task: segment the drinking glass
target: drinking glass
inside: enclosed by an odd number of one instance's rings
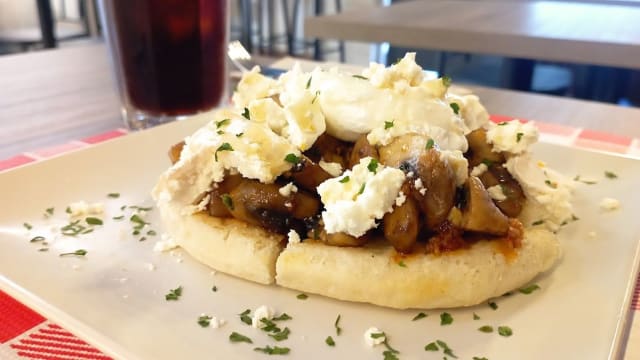
[[[196,113],[209,110],[221,104],[226,95],[228,77],[226,56],[229,28],[229,13],[228,0],[100,0],[100,10],[104,32],[108,43],[121,102],[124,121],[129,129],[141,129],[183,118]]]

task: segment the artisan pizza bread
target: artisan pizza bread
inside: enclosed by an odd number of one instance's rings
[[[401,257],[385,240],[375,241],[361,247],[336,247],[308,239],[300,243],[290,243],[285,247],[285,237],[232,218],[215,218],[203,212],[187,215],[181,214],[178,208],[163,204],[160,210],[166,229],[180,246],[198,261],[216,270],[241,278],[264,284],[276,283],[281,286],[305,292],[318,294],[341,300],[364,302],[394,308],[447,308],[473,305],[524,285],[537,275],[549,269],[558,258],[560,251],[555,235],[546,229],[538,228],[525,230],[522,246],[516,249],[505,251],[498,241],[479,241],[469,248],[438,254],[413,254]]]
[[[166,230],[172,237],[176,243],[198,261],[218,271],[224,272],[245,279],[264,284],[270,284],[274,282],[275,274],[275,264],[278,256],[286,245],[284,236],[270,232],[260,227],[254,226],[232,218],[223,218],[213,217],[204,212],[187,215],[181,213],[180,209],[165,202],[159,206],[161,216]]]

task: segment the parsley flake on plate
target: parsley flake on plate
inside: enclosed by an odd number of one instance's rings
[[[71,256],[80,256],[78,257],[84,256],[88,253],[87,250],[83,249],[79,249],[72,252],[64,253],[59,254],[60,257]]]
[[[109,193],[108,192],[107,197],[112,198],[118,198],[120,197],[120,193]]]
[[[242,322],[248,325],[252,325],[252,319],[250,315],[250,309],[246,309],[246,310],[239,314],[240,318]]]
[[[606,178],[610,179],[614,179],[618,178],[617,174],[614,173],[610,171],[605,171],[604,173]]]
[[[331,347],[335,346],[335,342],[333,338],[331,337],[333,336],[329,336],[325,339],[325,343],[329,346],[333,346]]]
[[[496,303],[492,301],[487,303],[489,304],[488,305],[491,309],[496,310],[498,309],[498,307],[497,303]]]
[[[296,297],[297,299],[302,300],[306,300],[308,297],[309,296],[303,293],[296,295]]]
[[[453,324],[453,317],[448,312],[444,312],[440,314],[441,323],[440,324],[441,326],[450,325],[452,322]]]
[[[258,347],[254,348],[254,351],[261,352],[262,352],[269,355],[285,355],[289,353],[290,349],[286,347],[282,347],[274,346],[272,347],[268,345],[266,347],[262,348]]]
[[[499,335],[506,337],[508,337],[512,335],[513,333],[512,329],[510,327],[506,326],[500,326],[499,325],[498,330]]]
[[[183,288],[181,287],[183,286],[178,286],[177,288],[169,290],[169,291],[165,296],[165,300],[168,301],[176,301],[181,297]]]
[[[535,291],[540,289],[540,287],[536,284],[532,284],[517,290],[521,293],[526,294],[530,294]]]
[[[232,342],[244,342],[252,344],[253,342],[250,338],[244,335],[240,334],[236,332],[232,332],[229,336],[229,340]]]
[[[342,329],[339,325],[340,319],[341,319],[341,315],[339,314],[336,319],[334,323],[335,331],[336,329],[336,333],[339,337],[340,333],[341,335]]]
[[[212,317],[207,315],[202,315],[198,317],[198,319],[197,323],[202,327],[208,327],[210,326],[210,322],[212,319]]]
[[[290,331],[288,327],[286,327],[282,330],[268,335],[277,341],[282,341],[288,339],[288,337],[290,333]]]
[[[485,325],[478,328],[478,331],[486,333],[492,333],[493,331],[493,327],[489,325]]]
[[[429,316],[423,312],[418,313],[417,315],[413,317],[412,321],[416,321],[426,317]]]
[[[96,217],[87,217],[85,220],[87,224],[92,225],[103,225],[103,221],[100,219]]]
[[[34,227],[30,224],[25,222],[24,224],[23,222],[23,227],[28,230],[30,230]]]
[[[474,311],[473,316],[473,320],[479,320],[480,318]]]

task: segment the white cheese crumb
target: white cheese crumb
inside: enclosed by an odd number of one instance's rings
[[[255,310],[253,314],[252,321],[252,327],[257,328],[261,328],[265,326],[265,325],[261,320],[262,318],[270,320],[274,317],[274,313],[275,314],[273,309],[266,306],[267,305],[262,305]]]
[[[502,201],[507,199],[506,195],[504,193],[501,185],[495,185],[486,189],[488,193],[492,199],[498,201]]]
[[[283,196],[287,197],[294,193],[298,191],[298,188],[292,183],[294,182],[291,182],[286,185],[280,188],[279,188],[278,192]]]
[[[68,212],[70,217],[74,217],[86,215],[90,214],[97,215],[104,213],[104,205],[101,203],[97,203],[89,204],[85,201],[79,201],[69,204],[68,207],[69,211]]]
[[[161,240],[157,241],[154,246],[153,251],[156,252],[164,252],[172,250],[178,247],[177,243],[169,236],[165,234],[161,235]]]
[[[503,151],[515,154],[520,154],[526,151],[530,145],[536,142],[539,134],[537,129],[531,122],[522,123],[518,120],[513,120],[511,121],[492,126],[487,132],[487,142],[493,144],[495,152]]]
[[[372,337],[372,334],[380,334],[383,332],[382,331],[375,327],[371,327],[365,331],[364,335],[364,339],[366,344],[371,347],[381,344],[386,340],[386,336],[382,336],[375,338]]]
[[[328,179],[319,185],[317,189],[326,210],[321,213],[327,233],[344,232],[356,237],[362,236],[367,231],[376,226],[376,220],[382,218],[386,212],[391,211],[405,178],[404,174],[401,170],[378,164],[375,173],[367,168],[373,160],[371,157],[364,157],[352,170],[348,170],[340,177]],[[348,176],[349,181],[341,182]]]
[[[144,265],[147,270],[149,271],[153,271],[157,268],[156,267],[153,263],[145,263]]]
[[[481,163],[473,168],[469,175],[473,176],[478,177],[488,170],[488,166],[484,163]]]
[[[418,178],[414,181],[414,185],[415,189],[419,190],[424,188],[423,183],[421,179],[422,178]]]
[[[620,201],[616,199],[606,197],[601,200],[600,204],[600,208],[604,210],[610,211],[618,209],[620,206]]]
[[[293,244],[302,242],[301,241],[301,239],[299,235],[295,230],[291,229],[288,233],[288,242]]]
[[[341,164],[334,162],[326,162],[322,159],[321,158],[318,165],[324,170],[332,176],[337,177],[341,175],[343,170]]]
[[[210,320],[210,327],[216,329],[226,324],[226,321],[223,319],[218,319],[217,317],[213,316],[212,317]]]
[[[406,200],[406,196],[401,190],[398,194],[398,196],[395,201],[395,205],[398,207],[402,205]]]

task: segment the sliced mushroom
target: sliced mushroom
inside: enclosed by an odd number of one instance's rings
[[[359,163],[361,159],[367,157],[371,157],[379,160],[378,150],[368,142],[366,134],[360,137],[355,143],[351,151],[349,158],[348,164],[348,168],[352,168]]]
[[[418,157],[416,165],[416,176],[421,180],[422,184],[426,191],[421,191],[415,188],[412,192],[412,195],[417,201],[426,219],[426,224],[429,230],[435,230],[442,222],[446,220],[449,213],[455,202],[456,192],[456,187],[455,174],[449,163],[440,159],[440,153],[434,148],[425,151]]]
[[[417,241],[418,234],[420,227],[420,212],[416,202],[413,198],[408,197],[403,204],[394,208],[392,212],[386,214],[383,218],[384,236],[398,252],[405,253],[410,252]]]
[[[369,238],[366,234],[360,237],[355,237],[351,235],[341,232],[328,234],[323,228],[319,235],[319,240],[324,242],[329,245],[335,246],[346,247],[352,247],[361,246],[367,242]]]
[[[387,145],[380,147],[379,152],[380,162],[388,166],[398,168],[402,168],[402,164],[409,162],[413,166],[416,160],[424,151],[429,138],[423,135],[417,134],[406,134],[395,138]]]
[[[229,194],[232,204],[229,210],[233,217],[251,224],[261,226],[278,233],[286,233],[292,228],[305,228],[302,219],[316,215],[320,208],[320,203],[315,197],[303,191],[299,191],[288,196],[284,196],[279,193],[279,184],[264,184],[254,180],[245,179],[232,190]]]
[[[339,163],[344,170],[348,164],[348,159],[352,146],[351,144],[340,140],[325,133],[320,135],[311,148],[305,152],[305,155],[309,157],[313,161],[317,163],[322,159],[327,162],[332,162]]]
[[[302,156],[300,161],[290,171],[285,174],[285,177],[291,177],[296,184],[307,190],[316,193],[318,185],[331,177],[331,175],[306,156]]]
[[[172,164],[175,164],[180,159],[180,155],[185,144],[184,140],[171,146],[170,151],[169,149],[168,155]]]
[[[234,175],[227,174],[222,182],[213,185],[210,193],[210,197],[208,211],[211,216],[220,217],[226,217],[231,216],[228,206],[225,202],[225,196],[239,184],[242,180],[242,176],[238,174]]]
[[[496,185],[500,185],[506,198],[505,200],[494,200],[495,203],[502,212],[506,215],[513,218],[517,217],[521,212],[526,200],[523,190],[519,184],[503,166],[494,164],[489,167],[488,171],[482,173],[479,177],[486,189]]]
[[[471,176],[467,179],[465,186],[467,190],[466,197],[465,206],[462,210],[462,229],[477,232],[495,235],[506,235],[509,229],[509,218],[502,213],[499,208],[495,205],[479,178]]]
[[[468,134],[466,136],[468,144],[468,150],[465,156],[469,162],[469,166],[472,168],[484,162],[489,164],[493,163],[500,164],[504,163],[505,159],[502,153],[493,151],[493,146],[487,142],[486,133],[485,129],[480,128],[475,130]]]

